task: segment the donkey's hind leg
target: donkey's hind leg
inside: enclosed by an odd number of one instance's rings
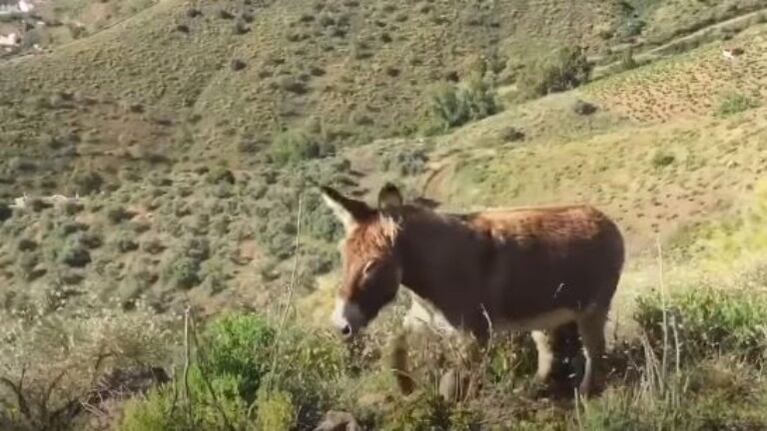
[[[531,334],[536,346],[537,354],[537,371],[535,377],[538,382],[543,383],[548,382],[553,368],[554,360],[554,347],[553,338],[551,331],[545,330],[533,330]]]
[[[585,360],[585,367],[583,377],[579,389],[580,395],[587,397],[598,391],[601,387],[602,383],[602,364],[604,360],[605,346],[605,336],[604,331],[608,313],[607,309],[597,308],[584,314],[577,319],[578,329],[583,344]]]

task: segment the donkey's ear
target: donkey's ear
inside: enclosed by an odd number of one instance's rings
[[[403,205],[403,199],[402,195],[397,187],[391,183],[386,183],[382,188],[379,193],[378,201],[378,205],[380,210],[385,210],[395,208]]]
[[[366,203],[345,197],[335,190],[326,186],[320,187],[323,199],[342,223],[347,231],[351,230],[358,223],[371,215],[374,211]]]

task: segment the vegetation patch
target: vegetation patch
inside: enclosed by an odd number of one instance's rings
[[[741,93],[732,93],[723,97],[717,110],[717,114],[722,117],[727,117],[761,106],[757,99]]]
[[[496,96],[495,90],[483,80],[482,76],[476,74],[463,86],[444,84],[434,89],[431,101],[431,112],[443,131],[460,126],[472,121],[476,121],[497,113],[501,111],[502,107]]]
[[[588,60],[584,51],[580,48],[564,47],[554,51],[551,55],[532,62],[522,69],[518,83],[519,90],[523,97],[531,98],[545,95],[551,93],[566,91],[577,87],[589,81],[593,66]]]

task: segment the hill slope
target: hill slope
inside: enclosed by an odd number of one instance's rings
[[[313,290],[313,276],[327,272],[338,258],[332,244],[339,228],[312,193],[300,193],[312,182],[331,182],[363,196],[387,178],[407,183],[412,193],[441,200],[453,207],[587,201],[605,208],[625,225],[633,253],[646,250],[657,234],[666,239],[685,226],[720,216],[723,209],[740,206],[740,194],[751,189],[761,175],[761,148],[765,133],[760,110],[717,118],[726,102],[737,112],[763,99],[764,29],[758,26],[725,43],[715,42],[691,52],[597,81],[579,90],[518,105],[509,98],[504,112],[440,137],[413,139],[430,110],[431,85],[460,80],[479,70],[491,85],[514,83],[521,64],[536,59],[553,43],[581,43],[593,54],[626,45],[620,29],[637,18],[653,24],[671,10],[652,3],[630,6],[616,2],[585,2],[576,8],[553,1],[501,1],[470,4],[455,1],[307,3],[303,1],[185,2],[167,0],[137,12],[131,18],[37,58],[21,57],[0,64],[0,195],[7,201],[23,194],[82,193],[84,208],[57,209],[39,205],[32,211],[20,211],[3,226],[4,243],[0,251],[4,279],[12,286],[8,307],[62,290],[74,298],[87,294],[116,298],[127,307],[144,294],[161,310],[190,299],[212,309],[235,302],[263,303],[290,277],[298,211],[312,221],[299,234],[307,261],[301,267],[301,286]],[[308,161],[283,165],[277,156],[309,144]],[[712,22],[710,14],[723,8],[718,4],[689,15],[695,29]],[[757,10],[762,3],[752,2],[716,15],[721,21]],[[724,62],[719,54],[723,46],[742,46],[746,54],[733,63]],[[642,34],[660,44],[686,33],[674,32],[662,37],[657,22]],[[580,116],[572,108],[579,98],[597,104],[597,114]],[[90,257],[80,266],[67,261],[66,252],[85,254]],[[367,143],[390,135],[401,138]]]

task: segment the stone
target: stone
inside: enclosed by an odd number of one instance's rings
[[[362,431],[362,428],[351,413],[340,411],[328,411],[321,422],[314,429],[314,431]]]

